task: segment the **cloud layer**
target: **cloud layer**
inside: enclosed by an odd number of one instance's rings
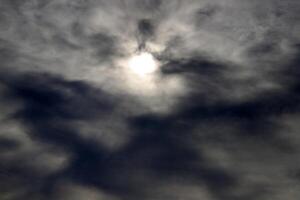
[[[299,19],[300,3],[296,0],[272,0],[247,2],[234,0],[186,0],[117,0],[107,1],[85,0],[22,1],[16,0],[0,0],[0,194],[0,198],[11,200],[94,199],[114,200],[121,199],[142,199],[267,200],[296,199],[300,194],[300,138],[299,133],[300,93],[299,70],[300,38]],[[153,53],[159,64],[159,72],[142,78],[134,75],[127,66],[130,58],[140,51]]]

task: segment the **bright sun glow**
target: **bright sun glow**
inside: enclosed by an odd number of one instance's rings
[[[150,74],[156,71],[158,67],[157,61],[155,59],[152,54],[146,52],[142,52],[141,54],[135,55],[130,59],[128,64],[129,64],[130,69],[135,73],[139,74],[140,75],[145,75]]]

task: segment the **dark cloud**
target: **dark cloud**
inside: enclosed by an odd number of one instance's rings
[[[170,118],[160,119],[159,117],[151,116],[143,116],[133,120],[138,132],[137,137],[129,148],[133,155],[137,157],[133,162],[137,162],[136,166],[142,165],[145,168],[151,168],[158,176],[167,178],[171,176],[180,177],[184,177],[206,185],[215,195],[220,197],[224,195],[226,188],[233,187],[236,183],[235,177],[218,167],[211,167],[206,159],[202,157],[201,152],[197,152],[194,147],[189,145],[189,141],[190,137],[189,132],[193,125],[193,123],[179,123],[177,119]],[[179,119],[186,122],[185,120]]]
[[[149,38],[154,35],[154,30],[155,32],[153,25],[151,21],[146,19],[142,19],[141,21],[140,19],[137,26],[138,30],[138,40],[140,40],[139,43],[139,50],[144,50],[146,47],[146,43]]]
[[[93,150],[98,148],[94,144],[82,141],[81,140],[76,129],[72,125],[71,120],[92,120],[100,117],[104,117],[108,112],[112,112],[113,106],[113,99],[106,94],[84,83],[77,81],[66,81],[58,77],[45,74],[30,74],[20,76],[10,79],[5,78],[4,83],[8,89],[8,98],[17,99],[23,103],[24,107],[13,115],[14,118],[23,122],[30,132],[30,137],[34,138],[39,140],[62,148],[73,153],[81,159],[90,157],[92,154],[87,152],[97,152],[97,158],[100,156],[101,150]],[[44,184],[48,186],[48,178],[45,178],[40,184],[38,188],[33,184],[33,190],[41,188],[42,190],[51,188],[43,188]],[[10,145],[10,148],[16,148],[13,141],[2,141],[3,145]],[[17,166],[19,170],[26,171],[21,173],[27,175],[35,172],[26,170],[22,164],[21,168]],[[30,178],[31,182],[40,178],[34,176]],[[75,160],[74,168],[77,167]],[[14,165],[8,167],[13,169]],[[12,177],[17,176],[13,173]]]
[[[30,129],[33,137],[45,142],[58,146],[72,152],[73,158],[69,165],[59,172],[42,179],[31,174],[31,172],[18,167],[22,175],[17,175],[18,181],[22,181],[22,176],[38,181],[39,185],[32,185],[33,193],[38,192],[45,195],[54,191],[56,184],[61,180],[67,179],[83,185],[92,186],[111,194],[131,199],[140,198],[146,186],[156,183],[150,177],[158,180],[174,177],[180,177],[206,186],[216,198],[225,199],[237,198],[230,188],[235,188],[240,180],[239,175],[212,164],[195,146],[190,144],[193,137],[192,131],[198,124],[212,120],[216,125],[225,120],[229,124],[235,122],[242,128],[238,135],[232,135],[241,144],[249,139],[249,134],[257,140],[265,139],[264,145],[275,145],[275,150],[280,142],[283,143],[279,147],[283,152],[282,146],[289,147],[273,134],[276,125],[268,121],[269,117],[280,115],[283,109],[275,104],[279,101],[282,106],[294,106],[275,97],[265,100],[260,99],[256,101],[239,104],[225,105],[196,105],[191,107],[191,102],[185,102],[186,106],[182,106],[181,111],[162,118],[158,115],[146,115],[127,119],[136,134],[126,147],[116,152],[111,152],[91,141],[86,141],[78,136],[78,131],[72,127],[72,123],[67,126],[66,122],[76,119],[91,120],[104,116],[107,112],[112,112],[112,101],[108,94],[104,94],[85,83],[64,80],[58,77],[50,76],[46,74],[37,74],[35,75],[24,75],[11,81],[4,81],[9,89],[9,97],[21,100],[25,106],[14,116],[26,124]],[[204,142],[226,142],[226,138],[200,132],[200,145]],[[284,110],[284,112],[295,112],[296,106],[292,109]],[[247,198],[247,193],[238,198]],[[17,172],[12,172],[14,178]],[[141,170],[143,174],[136,173]],[[8,167],[13,170],[13,165]],[[264,138],[262,134],[267,134]],[[293,100],[289,98],[293,102],[298,102]]]
[[[34,1],[2,0],[0,8],[0,111],[0,198],[12,200],[23,199],[70,199],[75,200],[92,199],[198,199],[235,200],[296,199],[299,195],[299,157],[300,153],[299,122],[299,38],[298,34],[299,4],[293,0],[282,2],[269,0],[264,2],[258,1],[245,2],[233,1],[171,1],[167,0],[119,1]],[[139,50],[151,52],[157,59],[160,68],[153,74],[141,77],[130,72],[127,61]]]
[[[1,151],[5,151],[9,150],[8,151],[15,148],[18,148],[19,145],[18,142],[15,141],[11,139],[5,138],[1,138],[0,141],[0,147]]]
[[[207,60],[200,57],[199,58],[195,57],[196,58],[189,59],[185,59],[170,61],[165,65],[161,68],[163,74],[186,73],[194,74],[205,77],[208,76],[217,76],[217,75],[222,73],[222,72],[226,66],[226,65],[221,64],[212,62],[212,61]]]

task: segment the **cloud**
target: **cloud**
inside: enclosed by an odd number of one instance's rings
[[[91,0],[35,1],[1,0],[0,12],[0,199],[131,199],[190,199],[225,200],[296,199],[299,195],[299,139],[298,134],[299,108],[299,11],[300,6],[297,0],[279,1],[275,0],[243,2],[234,0],[195,1],[157,0],[98,1]],[[143,78],[134,75],[127,66],[128,60],[140,51],[147,51],[153,54],[159,66],[159,71]]]

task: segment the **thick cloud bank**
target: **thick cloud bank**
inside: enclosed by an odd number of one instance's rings
[[[300,2],[296,0],[267,0],[261,1],[215,0],[27,0],[0,0],[0,199],[11,200],[124,200],[178,199],[191,200],[296,200],[300,195],[300,48]],[[148,52],[154,56],[159,69],[151,74],[140,76],[129,70],[128,61],[140,52]]]

